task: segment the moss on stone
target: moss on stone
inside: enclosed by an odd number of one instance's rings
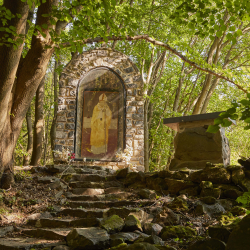
[[[114,247],[111,247],[110,250],[123,250],[127,249],[127,244],[126,243],[122,243]]]
[[[227,213],[222,215],[217,219],[219,220],[221,225],[226,226],[233,227],[237,225],[241,220],[241,219],[236,216],[233,216],[233,214],[229,212]]]
[[[188,206],[186,201],[179,197],[178,197],[173,200],[175,201],[173,201],[169,204],[168,205],[168,206],[170,209],[180,211],[184,211],[188,209]]]
[[[161,237],[163,240],[167,240],[171,238],[181,238],[179,239],[186,238],[190,238],[197,235],[197,232],[193,229],[187,226],[167,226],[163,228],[161,232]]]
[[[121,219],[118,215],[114,215],[110,217],[109,216],[106,220],[105,218],[101,223],[101,227],[107,231],[107,232],[112,233],[121,231],[124,225],[124,222],[122,218]]]

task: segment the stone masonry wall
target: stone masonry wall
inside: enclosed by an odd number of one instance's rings
[[[87,74],[91,70],[98,67],[106,67],[111,69],[117,73],[121,77],[124,82],[126,93],[126,108],[125,131],[125,145],[133,148],[133,156],[131,159],[131,163],[135,166],[137,170],[144,171],[144,103],[142,93],[142,78],[137,68],[127,56],[117,51],[105,48],[98,49],[94,49],[75,56],[72,59],[64,69],[59,80],[59,94],[57,120],[56,132],[55,149],[61,151],[63,147],[68,148],[70,152],[74,152],[75,128],[77,106],[76,105],[77,91],[78,85],[83,76]],[[126,167],[124,162],[103,162],[93,162],[94,165],[109,166],[115,169]],[[55,161],[61,161],[60,156],[56,155]]]

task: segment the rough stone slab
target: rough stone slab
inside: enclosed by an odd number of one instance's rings
[[[109,240],[109,234],[103,229],[92,227],[94,228],[84,228],[74,229],[68,234],[67,238],[67,242],[70,247],[75,248],[80,247],[83,249],[104,249],[108,246]]]
[[[69,185],[70,187],[75,188],[88,188],[103,189],[104,187],[104,183],[100,182],[96,182],[84,181],[72,181],[74,182],[70,182]]]
[[[12,232],[14,231],[14,227],[12,226],[6,226],[8,227],[4,227],[0,228],[0,237],[4,237],[7,233]]]
[[[52,247],[66,244],[66,242],[65,241],[53,240],[46,240],[34,238],[10,238],[6,239],[0,239],[0,249],[3,250],[24,250],[34,248],[41,248]]]
[[[71,229],[60,229],[62,228],[56,229],[47,229],[40,228],[36,229],[25,229],[21,232],[25,235],[27,235],[33,237],[42,238],[48,240],[64,240],[66,236],[67,236]]]
[[[215,112],[213,113],[202,114],[187,116],[176,117],[168,118],[164,118],[163,120],[163,124],[166,125],[175,130],[178,131],[179,128],[178,128],[181,123],[192,122],[203,121],[205,122],[203,125],[210,125],[210,122],[219,117],[219,115],[223,112]],[[198,125],[201,126],[203,126],[202,125]]]
[[[117,200],[115,199],[124,200],[129,199],[129,198],[134,195],[131,193],[125,192],[122,192],[118,193],[111,194],[95,195],[69,195],[66,197],[70,200],[75,201],[96,201],[113,200]]]
[[[45,218],[41,218],[43,219],[38,219],[35,224],[36,227],[41,227],[58,228],[65,228],[70,227],[71,220],[69,219],[55,219]]]
[[[76,188],[72,190],[72,193],[76,195],[99,195],[104,194],[105,190],[104,189],[96,188]]]
[[[136,201],[129,201],[125,200],[123,201],[93,201],[87,202],[75,201],[71,201],[69,202],[69,206],[73,208],[80,208],[78,207],[87,208],[101,208],[101,209],[113,207],[133,206],[139,205],[142,206],[151,205],[155,202],[153,201],[148,200]]]
[[[83,209],[65,209],[60,212],[61,216],[62,215],[83,218],[103,218],[107,213],[108,209],[97,209],[93,210]]]
[[[72,175],[72,180],[77,181],[81,181],[98,182],[111,181],[116,180],[115,176],[111,175],[104,176],[96,174],[76,174]]]

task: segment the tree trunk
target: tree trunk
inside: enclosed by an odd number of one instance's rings
[[[148,119],[148,105],[149,99],[147,99],[145,100],[144,109],[144,160],[145,172],[149,172],[149,136]]]
[[[6,121],[9,115],[12,101],[11,98],[12,87],[13,87],[16,75],[16,73],[20,59],[23,47],[23,44],[18,46],[18,48],[14,48],[12,45],[8,47],[5,45],[0,45],[0,63],[1,67],[0,74],[0,131],[0,137],[2,138],[4,132],[4,126],[6,129]],[[6,26],[3,26],[1,21],[0,24],[0,28],[3,28],[12,26],[16,28],[16,34],[25,34],[27,15],[28,17],[29,8],[27,3],[24,3],[19,0],[8,1],[4,0],[3,6],[11,11],[11,13],[16,14],[18,13],[22,15],[22,18],[20,19],[16,17],[8,21]],[[6,36],[10,34],[6,32],[0,32],[0,40],[6,40]],[[10,39],[16,40],[17,38],[13,37],[13,35],[10,35]]]
[[[43,132],[44,130],[44,114],[43,116],[44,110],[43,106],[44,104],[44,93],[45,77],[44,77],[41,82],[38,88],[36,93],[35,110],[35,115],[34,132],[33,149],[31,161],[31,165],[35,166],[36,165],[40,164],[40,162],[42,155]]]
[[[0,171],[1,177],[1,183],[0,187],[3,189],[7,189],[11,187],[11,186],[14,182],[13,158],[13,154],[15,146],[18,136],[18,134],[14,135],[12,132],[10,124],[10,119],[5,119],[7,120],[2,130],[3,131],[0,142],[0,165],[1,173]]]
[[[55,144],[56,132],[56,122],[58,106],[58,92],[57,88],[58,82],[58,75],[56,71],[56,70],[60,64],[60,61],[55,60],[54,73],[54,115],[52,123],[50,132],[51,142],[51,146],[52,152],[55,148]],[[54,152],[53,154],[53,159],[54,157]]]
[[[29,108],[26,115],[26,119],[28,134],[27,152],[27,155],[24,156],[23,164],[24,166],[29,165],[31,157],[33,145],[33,137],[32,124],[31,113],[31,109],[29,106]]]

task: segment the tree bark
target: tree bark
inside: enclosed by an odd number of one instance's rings
[[[32,124],[31,113],[31,109],[30,106],[26,114],[26,119],[28,134],[27,152],[27,155],[24,156],[23,164],[24,166],[29,165],[31,157],[33,145],[33,137]]]
[[[23,44],[20,44],[16,50],[13,46],[9,46],[4,45],[0,46],[0,63],[1,67],[0,74],[0,131],[0,136],[1,138],[6,127],[6,121],[10,111],[12,101],[11,98],[11,94],[12,88],[14,84],[16,73],[20,59],[23,47]],[[16,17],[8,21],[6,26],[2,26],[2,22],[0,22],[0,27],[3,28],[11,26],[15,26],[17,34],[25,34],[26,25],[26,21],[28,16],[29,8],[27,3],[24,3],[19,0],[12,0],[14,1],[5,0],[2,6],[10,10],[13,15],[18,13],[22,15],[22,18],[20,19]],[[10,34],[6,32],[0,32],[0,39],[6,40],[5,35]],[[11,34],[9,38],[14,40],[18,39],[12,36]],[[7,107],[9,108],[2,108]]]
[[[34,132],[33,149],[31,161],[31,165],[36,166],[34,165],[39,165],[41,160],[42,154],[43,137],[44,127],[44,107],[43,109],[44,101],[44,93],[45,77],[44,77],[41,82],[38,88],[36,93],[35,110],[35,115]]]
[[[51,142],[51,149],[54,150],[55,148],[56,129],[56,122],[58,106],[58,92],[57,88],[58,82],[58,75],[56,71],[56,70],[60,64],[60,61],[55,60],[54,73],[54,115],[52,123],[50,132]],[[54,157],[54,152],[53,154],[53,159]]]

